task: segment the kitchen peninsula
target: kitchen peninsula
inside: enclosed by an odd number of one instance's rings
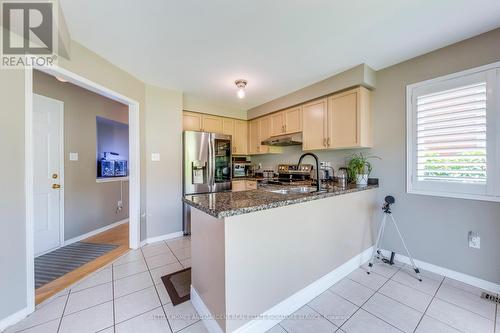
[[[372,225],[377,208],[376,197],[376,186],[357,187],[353,185],[346,188],[331,186],[325,192],[317,193],[310,187],[265,186],[255,190],[236,192],[225,192],[184,196],[184,202],[192,207],[192,283],[191,300],[201,314],[216,318],[205,323],[214,331],[225,332],[241,331],[264,332],[286,316],[292,313],[356,268],[369,257],[372,244]]]

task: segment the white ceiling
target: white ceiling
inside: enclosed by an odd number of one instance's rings
[[[61,0],[61,5],[73,39],[149,84],[181,90],[187,94],[236,108],[247,109],[301,88],[361,63],[365,63],[377,70],[430,51],[493,29],[500,26],[500,0],[237,0]],[[247,98],[238,101],[234,80],[240,78],[248,79]]]

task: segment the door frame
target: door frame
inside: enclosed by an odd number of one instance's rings
[[[141,200],[140,165],[141,160],[140,153],[140,114],[139,102],[79,75],[66,69],[56,66],[47,67],[41,66],[25,66],[25,77],[25,188],[26,200],[25,205],[26,239],[27,309],[28,314],[33,312],[35,308],[34,263],[34,235],[33,212],[33,122],[33,68],[46,73],[123,104],[128,105],[129,109],[129,247],[133,249],[140,248],[140,225],[141,215],[140,204]]]
[[[64,192],[65,188],[64,183],[64,155],[65,157],[64,148],[64,102],[57,99],[42,95],[33,93],[33,95],[37,95],[45,98],[59,102],[63,103],[63,107],[60,113],[60,126],[59,130],[60,134],[60,148],[59,161],[60,165],[59,174],[59,182],[61,186],[59,190],[60,194],[59,201],[59,229],[59,245],[57,248],[64,246],[64,198]],[[41,253],[33,257],[36,257],[52,251],[55,249],[52,249]],[[34,229],[33,234],[34,236]]]

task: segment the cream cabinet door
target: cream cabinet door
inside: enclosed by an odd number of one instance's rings
[[[245,191],[246,189],[246,181],[244,180],[233,180],[232,183],[232,192]]]
[[[260,124],[260,120],[258,119],[254,119],[249,122],[249,141],[248,139],[249,145],[249,154],[257,154],[259,153],[260,145],[259,136]]]
[[[259,153],[268,153],[269,151],[269,147],[267,146],[261,145],[262,141],[271,137],[271,117],[269,116],[270,117],[265,117],[258,119],[260,120],[259,131]]]
[[[270,136],[276,136],[281,135],[285,133],[285,113],[283,112],[277,112],[279,113],[272,114],[270,117],[271,126],[270,131]]]
[[[329,98],[328,125],[328,130],[327,145],[331,148],[347,148],[359,146],[360,140],[360,130],[359,97],[359,91],[356,89],[333,96]]]
[[[200,114],[189,112],[183,112],[183,129],[186,131],[201,131],[202,129],[202,115]]]
[[[234,136],[234,133],[235,120],[234,119],[226,118],[222,118],[222,133],[227,135],[231,135]],[[233,141],[234,139],[234,137],[233,136]]]
[[[201,129],[205,132],[223,133],[223,121],[221,117],[214,116],[208,115],[203,115],[202,120],[203,124]]]
[[[247,180],[246,183],[246,190],[253,190],[257,189],[257,181],[249,180]]]
[[[326,98],[318,100],[306,104],[302,106],[303,128],[303,149],[307,150],[326,149],[326,135],[328,110],[327,105],[328,103]]]
[[[284,121],[285,131],[287,134],[290,133],[294,133],[301,132],[302,130],[302,119],[301,108],[299,107],[298,107],[286,110],[283,112],[284,116]]]
[[[234,120],[234,124],[233,147],[233,153],[236,154],[244,155],[248,154],[248,126],[246,121],[240,120]]]

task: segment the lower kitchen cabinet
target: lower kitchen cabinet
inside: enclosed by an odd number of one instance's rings
[[[254,190],[257,189],[257,181],[253,180],[232,180],[232,191],[234,192],[250,190]]]

